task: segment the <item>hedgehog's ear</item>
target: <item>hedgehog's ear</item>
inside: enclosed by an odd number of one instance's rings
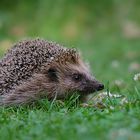
[[[67,62],[74,63],[74,64],[79,62],[79,60],[80,54],[75,50],[77,49],[64,49],[66,50],[61,50],[63,51],[59,52],[59,54],[58,54],[54,57],[51,58],[50,63],[59,62],[59,64],[65,64]]]
[[[79,55],[81,55],[75,50],[77,49],[71,49],[69,53],[70,53],[71,59],[71,60],[73,63],[77,63],[79,59]]]
[[[68,52],[68,60],[73,63],[78,63],[79,55],[79,54],[76,49],[69,49]]]
[[[47,75],[50,81],[57,82],[58,80],[57,73],[57,69],[55,68],[49,68],[47,72]]]
[[[73,64],[77,63],[77,57],[75,56],[71,56],[71,62],[75,63]]]

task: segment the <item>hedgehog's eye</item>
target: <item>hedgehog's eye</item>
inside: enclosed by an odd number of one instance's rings
[[[75,82],[81,81],[82,77],[82,74],[80,74],[74,73],[72,77],[74,81],[77,81]]]

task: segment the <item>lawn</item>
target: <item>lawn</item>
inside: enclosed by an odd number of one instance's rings
[[[76,97],[74,97],[63,102],[56,101],[53,103],[46,100],[42,100],[30,106],[8,107],[9,108],[0,107],[0,140],[55,140],[110,140],[140,140],[140,80],[134,80],[134,75],[140,72],[140,42],[139,38],[124,36],[120,33],[120,29],[115,25],[112,19],[112,15],[108,14],[108,12],[104,13],[104,9],[110,9],[111,5],[102,4],[103,11],[94,17],[102,16],[103,25],[111,28],[105,29],[104,27],[100,28],[100,25],[96,24],[94,29],[95,35],[87,36],[93,32],[88,32],[89,34],[80,35],[86,32],[84,31],[89,29],[84,29],[86,23],[82,22],[88,20],[81,17],[77,20],[73,18],[73,13],[70,12],[63,17],[62,21],[66,21],[64,23],[68,23],[64,30],[65,34],[59,31],[63,28],[63,23],[57,22],[53,24],[57,18],[57,12],[54,10],[51,14],[46,12],[50,18],[56,14],[55,18],[44,19],[43,13],[45,8],[41,8],[36,14],[39,15],[33,17],[34,22],[32,27],[30,16],[25,11],[31,10],[32,12],[36,7],[35,2],[32,6],[32,0],[29,4],[28,1],[21,4],[23,9],[18,5],[14,11],[11,7],[6,11],[12,11],[11,15],[18,16],[19,22],[14,25],[15,21],[10,19],[8,12],[0,12],[2,16],[0,17],[3,21],[11,21],[9,26],[9,24],[2,26],[6,28],[0,28],[1,33],[0,36],[0,56],[2,57],[6,51],[14,42],[27,36],[40,36],[46,39],[52,40],[56,40],[58,43],[63,44],[67,47],[75,47],[79,49],[85,61],[89,61],[92,72],[96,78],[105,84],[105,89],[95,95],[98,97],[98,94],[102,95],[103,91],[109,93],[100,101],[99,97],[91,101],[89,106],[81,106]],[[120,95],[123,97],[117,98],[116,96],[110,97],[109,92],[113,95]],[[104,18],[110,21],[107,24],[104,20]],[[24,13],[22,15],[23,19],[17,14]],[[60,2],[57,10],[61,9]],[[25,23],[21,24],[24,18],[25,17]],[[87,9],[81,9],[85,11],[85,17]],[[49,5],[53,4],[49,0]],[[75,6],[71,5],[75,11]],[[67,33],[67,28],[71,31]],[[96,18],[100,22],[102,22],[100,19]],[[101,4],[98,2],[97,7]],[[66,10],[73,11],[69,9],[65,8]],[[73,19],[70,23],[69,19]],[[78,22],[78,26],[74,24]],[[97,104],[101,102],[101,106]],[[86,18],[91,18],[91,15]],[[134,6],[138,9],[137,5]],[[42,23],[38,22],[39,19]],[[91,30],[92,27],[88,26]],[[67,18],[68,15],[71,18]],[[76,26],[78,28],[72,28]],[[47,6],[51,9],[51,7]],[[93,8],[89,6],[89,8]]]
[[[127,98],[128,102],[121,104],[120,99],[108,97],[106,97],[103,101],[105,108],[95,107],[82,107],[77,103],[73,100],[67,101],[63,104],[57,103],[57,102],[52,105],[49,101],[41,101],[35,105],[31,106],[5,108],[1,107],[0,110],[0,139],[12,140],[19,139],[41,139],[61,139],[103,139],[140,139],[140,133],[140,94],[139,81],[133,81],[134,73],[130,70],[130,66],[135,62],[135,58],[140,59],[138,42],[129,42],[125,40],[117,41],[112,44],[110,39],[110,42],[101,41],[97,42],[92,46],[84,46],[80,48],[81,52],[84,52],[83,55],[91,64],[91,68],[96,76],[106,85],[105,91],[110,90],[111,93],[119,94],[123,95]],[[104,49],[98,49],[97,50],[98,46],[105,45]],[[116,80],[121,81],[119,85],[115,82]],[[92,49],[96,51],[91,52]]]

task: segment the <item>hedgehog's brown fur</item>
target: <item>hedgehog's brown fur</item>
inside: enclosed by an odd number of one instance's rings
[[[1,99],[0,104],[8,105],[17,104],[21,104],[28,103],[37,99],[47,97],[48,99],[52,99],[55,97],[60,98],[64,98],[66,95],[66,93],[71,93],[75,91],[80,91],[84,95],[83,93],[90,93],[96,90],[101,90],[101,84],[96,81],[91,75],[88,68],[85,64],[81,59],[79,53],[74,49],[69,49],[62,46],[58,44],[39,39],[31,40],[22,41],[14,45],[14,46],[5,56],[0,62],[0,89]],[[87,79],[83,83],[79,81],[75,83],[72,78],[74,73],[79,73],[83,75],[83,79]]]

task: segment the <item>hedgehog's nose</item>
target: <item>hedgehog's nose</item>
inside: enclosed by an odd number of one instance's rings
[[[99,91],[104,89],[104,85],[103,84],[99,84],[97,88],[98,92]]]

